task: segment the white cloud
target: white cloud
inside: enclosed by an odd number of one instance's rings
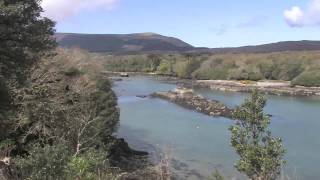
[[[118,0],[43,0],[41,4],[44,10],[44,16],[50,17],[51,18],[57,21],[76,15],[83,11],[93,10],[100,9],[104,9],[109,10],[113,8]]]
[[[285,19],[288,24],[289,25],[293,27],[311,26],[314,25],[320,25],[320,0],[311,0],[306,9],[304,10],[297,6],[292,7],[291,9],[287,10],[284,11],[284,15]]]
[[[291,26],[295,27],[297,26],[301,26],[305,23],[303,22],[304,20],[304,15],[301,9],[300,8],[300,7],[295,6],[293,7],[289,10],[285,10],[284,14],[286,22]]]

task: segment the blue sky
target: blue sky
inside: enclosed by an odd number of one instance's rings
[[[165,35],[179,38],[195,46],[204,47],[223,47],[251,45],[290,40],[320,40],[320,0],[222,0],[131,0],[69,0],[70,3],[65,3],[61,0],[44,0],[44,4],[45,14],[57,21],[57,32],[64,32],[85,33],[116,34],[134,33],[145,32],[153,32]]]

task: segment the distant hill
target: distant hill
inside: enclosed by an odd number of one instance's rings
[[[152,33],[121,34],[86,34],[64,33],[57,33],[55,36],[60,46],[69,48],[72,47],[76,47],[87,50],[91,52],[101,52],[121,54],[132,53],[158,53],[169,52],[192,53],[212,53],[216,54],[227,53],[265,53],[287,51],[297,51],[320,50],[320,41],[309,41],[305,40],[301,41],[288,41],[266,44],[253,46],[249,46],[225,48],[208,48],[194,47],[187,43],[177,38],[164,36],[158,34]]]
[[[164,36],[158,34],[152,33],[123,34],[84,34],[62,33],[57,33],[55,36],[60,46],[69,48],[74,47],[85,49],[91,52],[102,52],[119,53],[142,52],[164,52],[162,51],[171,52],[179,52],[186,51],[194,49],[194,47],[176,38]]]
[[[215,48],[204,50],[202,51],[208,51],[212,53],[269,53],[273,52],[292,51],[303,51],[316,50],[320,50],[320,41],[310,41],[305,40],[301,41],[286,41],[274,43],[260,45],[252,46],[235,47],[231,48]]]

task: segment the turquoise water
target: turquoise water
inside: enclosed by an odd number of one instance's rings
[[[227,178],[231,178],[239,175],[233,167],[233,164],[237,157],[229,143],[230,139],[228,128],[232,123],[229,119],[221,118],[214,118],[182,108],[173,104],[159,99],[147,98],[139,98],[135,95],[147,95],[153,92],[160,91],[165,91],[174,89],[175,85],[163,82],[147,77],[132,77],[115,83],[114,89],[118,96],[118,100],[121,111],[121,118],[118,136],[125,138],[131,146],[137,149],[148,151],[155,159],[163,152],[169,155],[173,160],[172,164],[174,171],[183,179],[203,179],[207,176],[216,168]],[[320,98],[313,98],[268,96],[268,104],[266,108],[267,113],[273,114],[271,128],[273,134],[282,138],[287,149],[286,160],[288,161],[283,174],[291,179],[320,179],[320,172],[318,166],[320,159],[320,140],[318,139],[320,126]],[[206,97],[219,100],[231,107],[239,105],[248,94],[242,93],[231,93],[216,91],[205,89],[196,89],[196,92]]]

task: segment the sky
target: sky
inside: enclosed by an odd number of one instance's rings
[[[43,15],[49,17],[57,22],[56,28],[58,32],[86,33],[93,34],[121,34],[151,32],[169,36],[176,37],[194,46],[201,47],[234,47],[248,45],[254,45],[281,41],[296,40],[320,40],[320,0],[43,0],[41,4],[44,10]]]

